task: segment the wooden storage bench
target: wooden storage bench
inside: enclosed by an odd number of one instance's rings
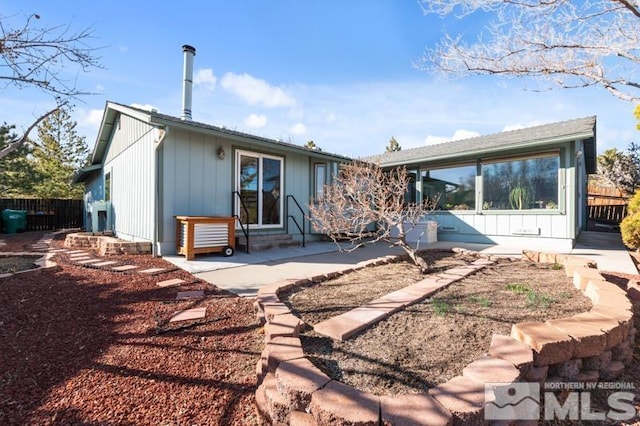
[[[235,248],[235,217],[195,216],[175,216],[176,222],[176,235],[177,253],[186,256],[187,260],[193,260],[196,254],[211,253],[221,252],[225,256],[229,256],[233,255]]]

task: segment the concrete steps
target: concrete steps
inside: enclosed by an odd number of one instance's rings
[[[249,252],[260,251],[276,248],[292,247],[301,245],[301,241],[294,240],[290,234],[279,234],[257,235],[249,235]],[[244,251],[247,246],[245,235],[236,236],[236,251]]]

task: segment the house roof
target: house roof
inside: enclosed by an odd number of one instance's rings
[[[152,125],[178,127],[200,132],[258,144],[258,145],[278,147],[303,153],[317,157],[334,159],[340,161],[351,161],[351,158],[342,155],[331,153],[294,144],[241,132],[190,120],[184,120],[178,117],[138,108],[108,101],[106,105],[101,125],[92,156],[92,164],[102,163],[109,141],[112,129],[116,122],[118,113],[129,115]]]
[[[375,162],[384,167],[389,167],[439,161],[454,161],[464,159],[481,157],[487,154],[492,155],[524,148],[540,148],[558,143],[580,139],[585,141],[585,149],[584,156],[588,173],[595,173],[596,161],[596,144],[595,140],[596,126],[596,116],[582,118],[482,136],[393,152],[362,159]]]

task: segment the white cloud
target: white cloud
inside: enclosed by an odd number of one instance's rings
[[[129,105],[135,108],[151,111],[156,110],[154,111],[158,111],[160,110],[156,107],[152,105],[148,104],[141,104],[133,103]]]
[[[305,125],[301,123],[297,123],[289,129],[289,132],[294,135],[301,135],[306,134],[307,130]]]
[[[204,68],[196,71],[194,78],[194,84],[201,87],[205,90],[209,91],[213,91],[217,82],[217,77],[213,74],[213,70],[210,68]]]
[[[425,145],[432,145],[452,141],[466,139],[474,137],[480,136],[480,134],[476,132],[462,129],[457,129],[451,137],[439,136],[428,135],[425,139]]]
[[[257,114],[250,114],[249,116],[244,119],[244,124],[249,127],[254,128],[260,128],[264,127],[267,123],[267,117],[263,115]]]
[[[123,52],[127,52],[129,50],[128,46],[124,45],[120,45],[119,48],[120,51]]]
[[[242,74],[226,73],[221,80],[221,86],[226,90],[238,96],[251,105],[261,105],[267,107],[289,107],[295,105],[295,100],[290,96],[280,87],[270,85],[268,82],[254,77],[248,74]]]
[[[95,88],[97,93],[103,92],[105,87],[100,84],[96,84]]]
[[[98,127],[101,123],[102,118],[103,114],[103,109],[91,109],[89,110],[78,110],[78,117],[79,115],[78,121],[80,125],[85,126]]]

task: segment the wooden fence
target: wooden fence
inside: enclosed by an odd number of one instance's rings
[[[55,199],[4,199],[0,198],[0,211],[7,209],[27,211],[27,231],[50,230],[54,230],[66,228],[79,228],[83,226],[83,200]],[[3,232],[4,230],[4,224],[1,225]]]
[[[627,205],[629,198],[626,194],[616,188],[596,185],[588,185],[588,219],[593,222],[617,227],[626,216],[627,212]]]

